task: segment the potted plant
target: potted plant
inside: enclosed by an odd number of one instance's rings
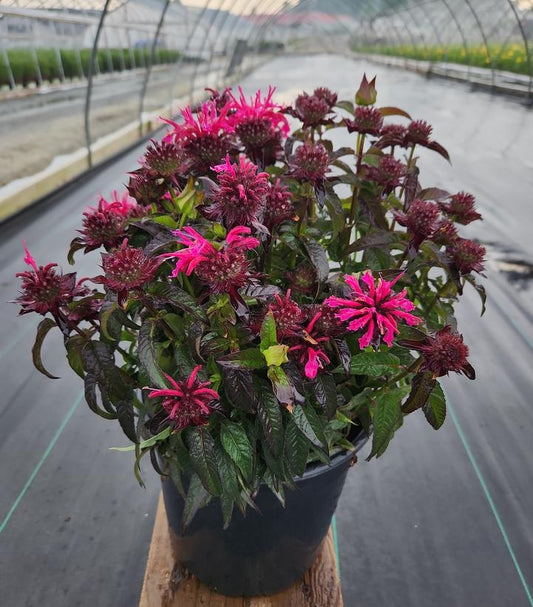
[[[167,121],[171,128],[161,141],[151,141],[126,190],[86,211],[67,258],[72,263],[75,252],[101,251],[101,274],[79,280],[74,273],[63,274],[54,264],[39,266],[27,248],[20,297],[21,312],[43,314],[32,355],[37,369],[53,378],[41,361],[41,343],[52,327],[61,330],[70,367],[84,380],[87,404],[96,414],[119,422],[135,454],[135,473],[141,484],[140,461],[147,454],[162,477],[167,512],[183,563],[210,585],[227,594],[272,593],[289,585],[311,564],[330,523],[349,466],[356,461],[355,451],[371,436],[369,459],[381,456],[406,416],[419,410],[436,430],[443,424],[447,406],[437,378],[454,371],[475,379],[467,348],[454,320],[454,305],[467,283],[485,296],[474,275],[483,271],[484,248],[458,234],[458,227],[479,219],[473,196],[421,185],[417,152],[423,146],[448,159],[447,151],[431,137],[431,126],[394,107],[376,107],[375,80],[363,79],[354,101],[341,101],[325,87],[299,96],[291,108],[273,102],[273,88],[248,100],[243,93],[215,92],[200,108],[183,110],[181,122]],[[341,128],[354,144],[337,149],[330,138]]]

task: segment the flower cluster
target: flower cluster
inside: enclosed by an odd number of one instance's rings
[[[54,263],[39,267],[27,249],[24,260],[30,269],[16,275],[23,281],[18,303],[22,314],[33,312],[47,316],[33,352],[39,369],[44,372],[38,351],[44,335],[55,322],[62,332],[71,365],[84,379],[89,406],[106,418],[117,418],[140,457],[149,450],[158,450],[162,463],[197,477],[189,484],[224,498],[226,518],[234,503],[244,508],[263,481],[278,491],[302,471],[300,462],[346,448],[355,431],[374,433],[371,456],[380,456],[403,418],[419,408],[436,429],[444,419],[431,413],[431,402],[444,402],[437,379],[452,372],[475,378],[464,337],[455,329],[454,304],[471,284],[485,301],[478,275],[484,271],[485,247],[463,236],[464,227],[481,218],[472,194],[421,186],[419,145],[449,158],[428,124],[393,106],[377,107],[376,80],[363,78],[352,105],[324,87],[300,94],[290,108],[275,102],[275,88],[247,97],[243,90],[216,92],[197,108],[184,108],[161,141],[151,140],[123,195],[116,192],[82,213],[80,235],[72,241],[69,262],[75,251],[101,250],[101,271],[91,279],[76,280],[74,273],[63,274]],[[372,423],[396,402],[393,423]],[[134,394],[146,387],[143,405]],[[298,119],[291,133],[287,114]],[[287,453],[292,444],[300,453]]]

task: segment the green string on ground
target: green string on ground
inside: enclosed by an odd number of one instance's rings
[[[338,537],[336,519],[335,514],[332,518],[331,527],[332,525],[332,532],[334,547],[336,558],[336,562],[337,572],[339,576],[339,581],[341,576],[340,565],[340,558],[338,542]]]
[[[0,526],[0,533],[4,530],[29,488],[57,442],[68,422],[79,405],[82,402],[84,394],[82,390],[65,416],[55,434],[25,484],[3,521]]]

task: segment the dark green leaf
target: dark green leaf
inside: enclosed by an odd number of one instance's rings
[[[190,481],[185,502],[182,522],[182,526],[184,530],[188,527],[199,509],[203,507],[209,503],[211,496],[206,490],[197,474],[192,473],[190,477]]]
[[[320,422],[318,417],[310,405],[305,406],[305,408],[300,405],[296,405],[293,412],[293,418],[294,422],[299,429],[315,447],[323,448],[326,441],[323,435],[323,431],[320,426]]]
[[[77,251],[82,249],[86,246],[81,237],[77,237],[72,240],[67,257],[68,263],[72,266],[74,263],[74,255]]]
[[[186,440],[189,450],[191,465],[200,478],[205,488],[212,495],[218,496],[221,492],[221,483],[218,471],[215,450],[215,443],[213,438],[207,429],[203,427],[192,427],[187,430]]]
[[[32,349],[32,358],[34,366],[43,374],[49,378],[54,379],[58,379],[58,377],[53,375],[46,370],[42,362],[41,355],[41,348],[45,337],[50,330],[56,326],[55,321],[49,318],[45,318],[38,324],[36,339]]]
[[[347,250],[348,253],[359,251],[368,248],[387,248],[394,240],[396,236],[392,233],[384,230],[375,230],[368,233],[354,242]]]
[[[354,109],[354,105],[351,101],[347,100],[340,100],[335,103],[335,106],[340,108],[343,109],[349,113],[353,115],[355,110]]]
[[[67,359],[72,369],[83,379],[84,377],[84,373],[81,356],[81,352],[87,340],[83,337],[79,335],[74,335],[65,341],[65,346],[67,353]]]
[[[260,348],[262,352],[272,346],[277,345],[276,325],[273,313],[270,309],[265,316],[262,323],[260,331]]]
[[[421,371],[414,376],[411,385],[411,392],[402,407],[403,414],[406,415],[424,406],[435,386],[436,381],[433,377],[433,373],[429,371]]]
[[[284,445],[284,454],[290,468],[294,475],[299,476],[303,475],[305,470],[309,451],[309,443],[297,426],[292,418],[286,426]]]
[[[350,373],[357,375],[365,375],[380,376],[397,369],[400,363],[399,357],[387,352],[369,352],[362,352],[352,357],[350,364]]]
[[[332,375],[327,373],[318,374],[312,384],[315,396],[323,411],[327,419],[331,419],[335,413],[338,405],[337,396],[337,389],[335,381]]]
[[[152,320],[148,319],[142,325],[139,331],[138,340],[138,355],[140,363],[148,376],[152,385],[161,388],[166,388],[166,382],[162,371],[157,363],[157,354],[155,345],[154,334],[156,327],[156,322]]]
[[[167,284],[159,283],[157,286],[156,294],[164,299],[169,303],[180,309],[193,315],[201,322],[207,322],[207,318],[204,310],[198,305],[197,300],[175,284]]]
[[[234,369],[259,369],[267,367],[265,358],[259,349],[255,348],[249,348],[247,349],[229,354],[218,359],[217,363],[224,367]]]
[[[423,411],[428,422],[435,430],[439,429],[444,423],[446,415],[446,401],[444,393],[438,381],[436,384],[433,391],[429,397],[428,402],[423,406]]]
[[[318,282],[323,282],[328,278],[329,272],[329,264],[327,254],[324,248],[316,241],[308,240],[303,242],[310,260],[316,272]]]
[[[118,399],[115,403],[116,412],[119,423],[124,433],[131,441],[136,442],[137,438],[135,427],[135,419],[133,403],[133,398],[129,399]]]
[[[483,285],[477,283],[475,279],[470,273],[464,276],[465,280],[473,286],[477,292],[481,300],[482,307],[481,314],[482,317],[486,310],[486,300],[487,298],[485,289]]]
[[[278,456],[281,452],[283,444],[283,428],[282,415],[279,403],[274,394],[270,391],[270,387],[265,382],[254,382],[254,387],[258,392],[259,396],[257,414],[262,426],[266,441],[274,455]]]
[[[237,470],[233,462],[220,444],[217,444],[217,458],[222,486],[222,492],[220,498],[221,507],[224,521],[224,529],[226,529],[230,523],[234,504],[236,499],[240,498],[240,488],[237,474]]]
[[[251,481],[253,477],[254,457],[252,446],[244,429],[240,424],[225,420],[221,423],[220,434],[221,442],[225,450],[238,467],[246,480]]]
[[[401,396],[394,390],[383,392],[376,397],[376,406],[373,418],[373,438],[372,449],[368,459],[370,459],[374,456],[378,457],[384,453],[396,430],[401,426],[403,419],[401,408]]]
[[[258,397],[253,388],[252,375],[249,370],[226,368],[222,367],[222,379],[225,393],[230,401],[237,409],[247,412],[253,412],[257,409],[258,401]]]

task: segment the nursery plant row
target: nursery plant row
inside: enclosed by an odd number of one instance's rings
[[[434,61],[442,61],[479,67],[491,68],[529,75],[533,73],[532,66],[528,60],[526,50],[523,44],[516,43],[504,44],[497,44],[465,46],[461,45],[434,45],[430,46],[412,45],[386,46],[357,46],[354,50],[361,52],[381,54],[408,58],[417,60]]]
[[[87,77],[92,49],[63,49],[39,48],[37,49],[8,49],[0,60],[0,86],[10,86],[17,85],[25,87],[31,84],[39,85],[44,82],[61,81],[65,79],[82,78]],[[118,72],[146,66],[150,61],[151,49],[147,48],[124,49],[120,48],[112,48],[97,50],[94,73],[107,73]],[[153,64],[165,64],[172,63],[177,60],[180,54],[178,50],[156,49],[153,58]]]

